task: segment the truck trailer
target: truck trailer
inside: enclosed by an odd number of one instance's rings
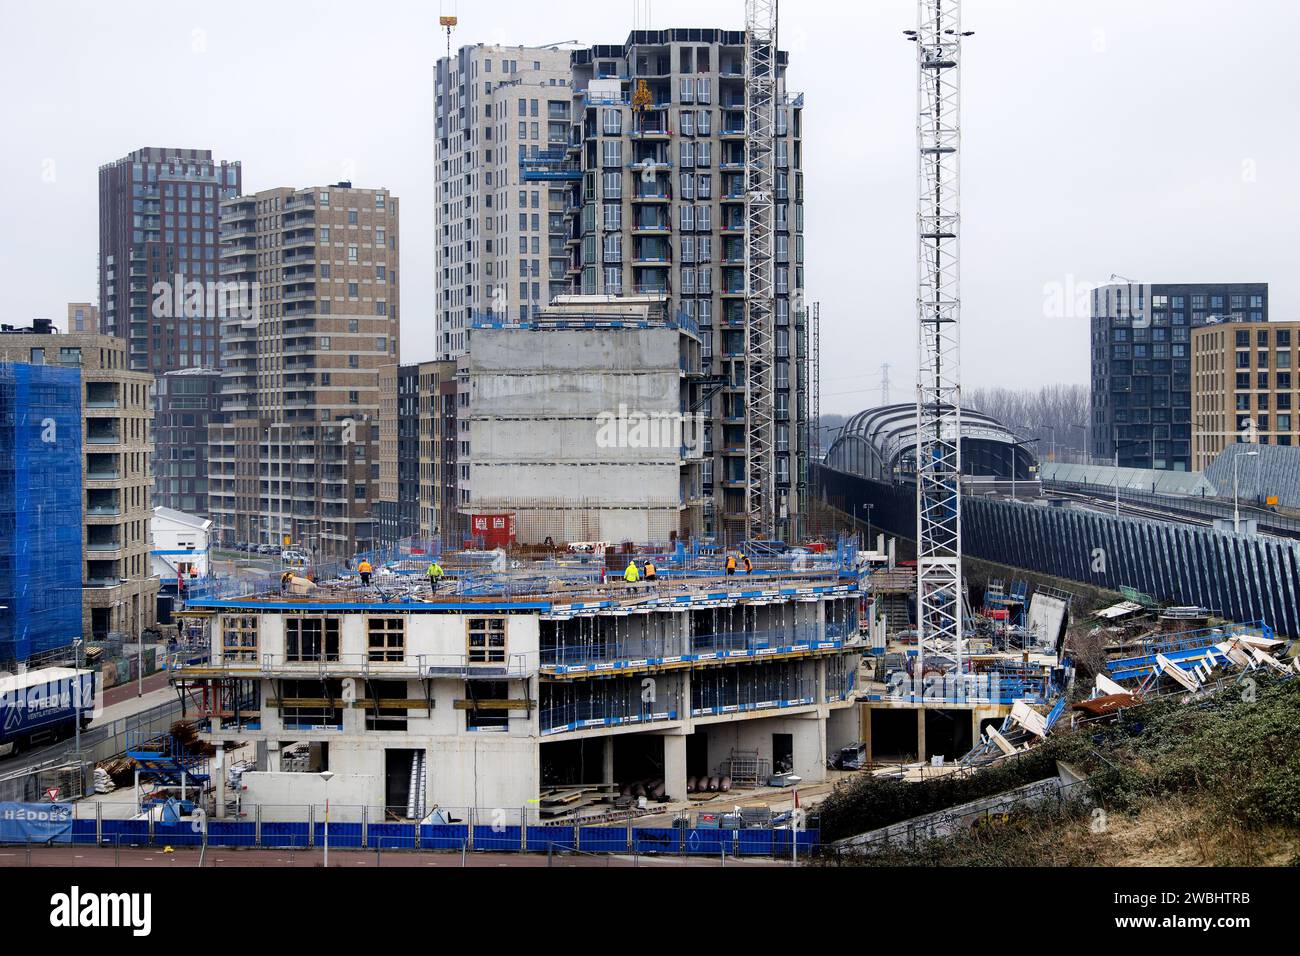
[[[79,718],[83,729],[92,721],[94,709],[95,671],[52,667],[0,677],[0,757],[11,756],[25,749],[56,741],[73,734]],[[79,685],[81,693],[78,701],[77,689]]]

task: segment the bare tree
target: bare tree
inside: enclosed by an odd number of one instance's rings
[[[963,406],[989,415],[1011,429],[1022,439],[1037,438],[1036,454],[1044,459],[1053,450],[1058,459],[1087,460],[1087,430],[1090,425],[1090,392],[1088,386],[1056,384],[1037,389],[979,388],[967,391],[963,396]]]

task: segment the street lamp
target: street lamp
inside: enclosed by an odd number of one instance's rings
[[[1037,443],[1041,440],[1038,438],[1033,438],[1012,442],[1011,445],[1012,449],[1010,466],[1011,474],[1011,491],[1013,500],[1018,500],[1016,489],[1017,463],[1015,448]]]
[[[324,835],[324,866],[328,868],[329,836],[329,802],[328,785],[334,774],[330,771],[326,770],[319,773],[320,778],[324,781],[325,787],[325,812]]]
[[[78,797],[84,789],[84,766],[82,762],[81,737],[82,692],[81,671],[81,649],[83,642],[81,638],[74,638],[73,643],[76,663],[74,667],[74,698],[75,718],[74,727],[78,774]]]
[[[1116,517],[1119,517],[1121,512],[1120,505],[1119,474],[1119,448],[1123,445],[1143,444],[1145,440],[1141,439],[1119,439],[1117,436],[1115,440],[1114,459],[1115,513]]]
[[[1251,451],[1237,454],[1233,456],[1233,487],[1234,509],[1234,534],[1240,534],[1239,525],[1240,521],[1238,491],[1238,468],[1240,461],[1243,457],[1258,457],[1259,451]]]

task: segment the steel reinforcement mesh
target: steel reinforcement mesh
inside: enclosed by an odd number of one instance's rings
[[[82,442],[81,375],[78,369],[33,365],[0,363],[0,609],[0,668],[70,645],[82,632]]]

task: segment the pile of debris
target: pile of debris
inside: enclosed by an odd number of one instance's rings
[[[1104,673],[1097,673],[1089,696],[1070,705],[1070,727],[1082,721],[1106,721],[1118,718],[1127,709],[1155,699],[1175,696],[1188,703],[1246,679],[1251,673],[1263,669],[1287,678],[1300,677],[1300,658],[1293,654],[1295,642],[1277,637],[1266,624],[1233,624],[1189,630],[1168,628],[1167,621],[1141,632],[1127,633],[1110,647]],[[1023,701],[1014,704],[1011,714],[997,727],[990,726],[977,745],[958,762],[967,766],[983,766],[1038,746],[1064,715],[1068,698],[1062,693],[1046,715]]]

